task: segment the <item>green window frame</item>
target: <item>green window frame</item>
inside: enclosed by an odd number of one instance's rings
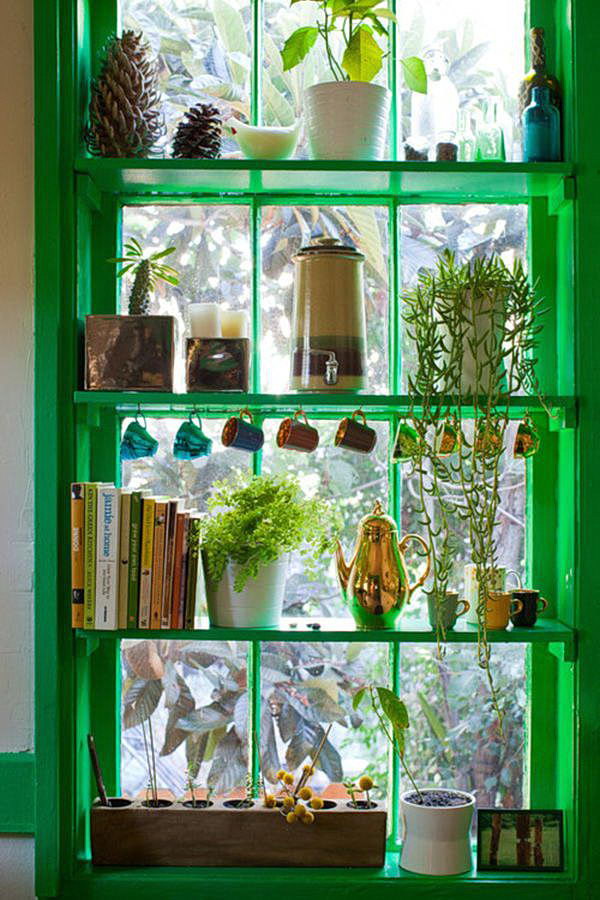
[[[555,876],[488,874],[434,880],[403,873],[392,854],[382,872],[318,870],[307,879],[290,869],[270,872],[268,886],[300,898],[310,886],[339,896],[368,889],[376,896],[401,887],[409,897],[454,897],[458,891],[540,898],[552,887],[567,899],[592,896],[593,877],[600,878],[594,847],[600,836],[594,813],[600,796],[600,781],[593,767],[598,750],[594,633],[600,622],[592,603],[597,582],[593,545],[600,485],[594,450],[600,439],[600,410],[593,375],[600,327],[594,307],[600,264],[593,237],[600,227],[600,181],[595,160],[593,33],[600,25],[600,14],[591,0],[531,0],[527,18],[544,23],[565,93],[565,164],[464,164],[195,161],[86,159],[80,139],[88,80],[102,45],[117,23],[116,0],[36,0],[36,628],[36,881],[38,897],[125,897],[141,887],[150,898],[200,887],[207,898],[234,889],[253,897],[264,890],[265,874],[259,870],[94,870],[88,862],[87,810],[93,794],[84,737],[94,729],[109,789],[119,787],[119,634],[71,634],[66,596],[69,564],[65,538],[68,528],[67,484],[75,477],[119,481],[118,446],[122,417],[140,404],[150,414],[182,416],[195,405],[188,395],[86,394],[78,390],[82,323],[87,312],[111,312],[118,308],[114,273],[105,263],[120,244],[120,208],[128,203],[249,203],[253,260],[260,260],[260,208],[275,203],[384,205],[389,211],[390,282],[389,325],[390,395],[363,397],[363,407],[395,424],[407,401],[400,393],[398,292],[400,287],[398,209],[407,203],[529,203],[529,267],[551,303],[542,358],[542,384],[557,412],[550,422],[542,418],[545,464],[530,463],[528,485],[528,575],[554,602],[552,623],[531,633],[528,659],[531,700],[528,728],[531,805],[566,809],[567,869]],[[280,398],[259,394],[259,364],[255,355],[253,393],[243,401],[260,412],[287,412],[301,405],[327,417],[354,408],[355,402],[324,396]],[[250,735],[259,720],[260,639],[279,639],[279,632],[235,634],[249,643]],[[253,0],[252,120],[259,121],[261,0]],[[424,640],[423,633],[409,630],[368,636],[389,643],[392,687],[398,690],[400,643]],[[260,264],[253,265],[252,301],[255,354],[260,348]],[[390,467],[391,512],[398,518],[400,507],[400,471]],[[397,770],[393,769],[391,850],[397,845]],[[236,396],[224,405],[222,395],[202,399],[216,411],[241,406]],[[326,633],[327,640],[354,640],[355,631]],[[282,639],[315,640],[315,633],[299,631]],[[516,639],[511,631],[494,636],[495,644]],[[395,159],[395,120],[392,116],[392,155]],[[514,406],[515,416],[535,405]],[[258,754],[253,746],[252,766],[258,768]]]

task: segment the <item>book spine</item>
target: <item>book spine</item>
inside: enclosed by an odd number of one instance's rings
[[[129,555],[129,575],[128,598],[127,627],[133,629],[137,628],[138,622],[140,557],[141,547],[141,495],[140,491],[133,491],[131,497]]]
[[[183,548],[181,566],[181,576],[179,588],[179,600],[177,614],[177,623],[175,627],[178,629],[183,629],[185,624],[185,615],[187,591],[188,566],[189,554],[188,541],[190,518],[186,515],[183,525],[183,538],[182,542]]]
[[[174,563],[174,555],[176,520],[178,505],[178,500],[171,500],[168,505],[167,531],[165,557],[165,569],[161,624],[161,628],[166,629],[171,628],[171,614],[172,594]]]
[[[147,630],[150,626],[150,619],[152,595],[152,575],[155,504],[155,498],[145,497],[142,500],[142,529],[141,538],[139,608],[138,627]]]
[[[154,542],[152,572],[153,572],[150,623],[150,629],[160,629],[161,627],[164,580],[165,547],[166,535],[166,524],[168,503],[163,501],[157,501],[155,507],[154,530]]]
[[[183,556],[184,548],[184,524],[187,518],[187,513],[177,513],[176,518],[176,522],[173,571],[173,579],[171,595],[171,628],[176,628],[183,627],[178,624],[179,620],[179,604],[181,588]]]
[[[197,518],[190,518],[188,533],[188,561],[187,584],[187,592],[185,606],[185,614],[184,629],[193,631],[195,622],[197,590],[197,586],[199,571],[200,520]]]
[[[95,622],[96,559],[97,493],[98,487],[95,483],[86,483],[84,487],[84,628],[93,630]]]
[[[97,511],[97,540],[95,628],[102,630],[116,630],[117,622],[119,527],[120,518],[119,511],[119,489],[111,485],[103,485],[98,488]]]
[[[128,601],[129,579],[129,556],[130,534],[131,493],[122,491],[121,498],[119,563],[118,598],[118,629],[127,629]]]
[[[85,511],[84,488],[83,483],[72,483],[71,488],[71,596],[72,628],[84,628],[84,515]]]

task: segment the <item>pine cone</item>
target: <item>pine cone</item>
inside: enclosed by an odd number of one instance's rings
[[[131,291],[129,301],[129,315],[144,315],[148,314],[150,301],[151,273],[151,262],[147,259],[143,259],[137,266],[133,285]]]
[[[219,157],[221,152],[221,117],[217,108],[209,104],[198,104],[187,111],[178,126],[174,137],[172,154],[174,158],[206,159]]]
[[[93,81],[89,111],[89,122],[84,135],[89,152],[94,155],[125,158],[146,157],[165,129],[159,101],[157,65],[149,56],[149,46],[143,39],[141,34],[136,35],[133,31],[125,31],[121,38],[113,37],[106,48],[106,57],[99,76]]]

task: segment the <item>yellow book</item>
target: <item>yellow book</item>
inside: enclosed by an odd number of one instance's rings
[[[153,558],[155,511],[156,500],[152,497],[142,497],[142,530],[141,543],[140,576],[139,611],[138,625],[139,629],[149,629],[152,599],[152,580]]]

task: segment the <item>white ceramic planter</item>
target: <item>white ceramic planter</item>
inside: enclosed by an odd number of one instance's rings
[[[438,876],[453,875],[468,872],[472,866],[470,830],[475,804],[475,796],[466,792],[448,789],[465,797],[465,805],[456,807],[426,807],[407,802],[405,798],[415,792],[411,789],[402,794],[400,800],[404,828],[403,843],[400,864],[403,869],[414,873]]]
[[[228,564],[220,581],[215,583],[205,574],[208,615],[212,626],[239,628],[278,628],[280,621],[288,564],[287,554],[275,562],[260,568],[257,578],[249,578],[241,592],[234,591],[234,580],[240,568],[234,564]]]
[[[309,87],[306,92],[306,123],[311,155],[315,159],[372,160],[382,159],[385,149],[391,96],[386,87],[366,82],[328,82]]]
[[[480,364],[479,374],[477,370],[477,363],[473,349],[475,345],[490,338],[493,333],[497,341],[501,338],[504,316],[504,302],[501,297],[484,294],[477,296],[472,303],[468,291],[465,300],[468,307],[468,323],[465,327],[463,337],[462,360],[461,393],[465,396],[473,395],[478,387],[479,395],[486,395],[495,381],[493,368],[488,364]],[[453,338],[444,327],[444,337],[448,347],[452,345]],[[505,363],[501,362],[502,375],[506,375]],[[448,392],[447,387],[439,385],[443,391]],[[451,393],[457,389],[451,385]],[[483,356],[483,349],[479,352]]]

